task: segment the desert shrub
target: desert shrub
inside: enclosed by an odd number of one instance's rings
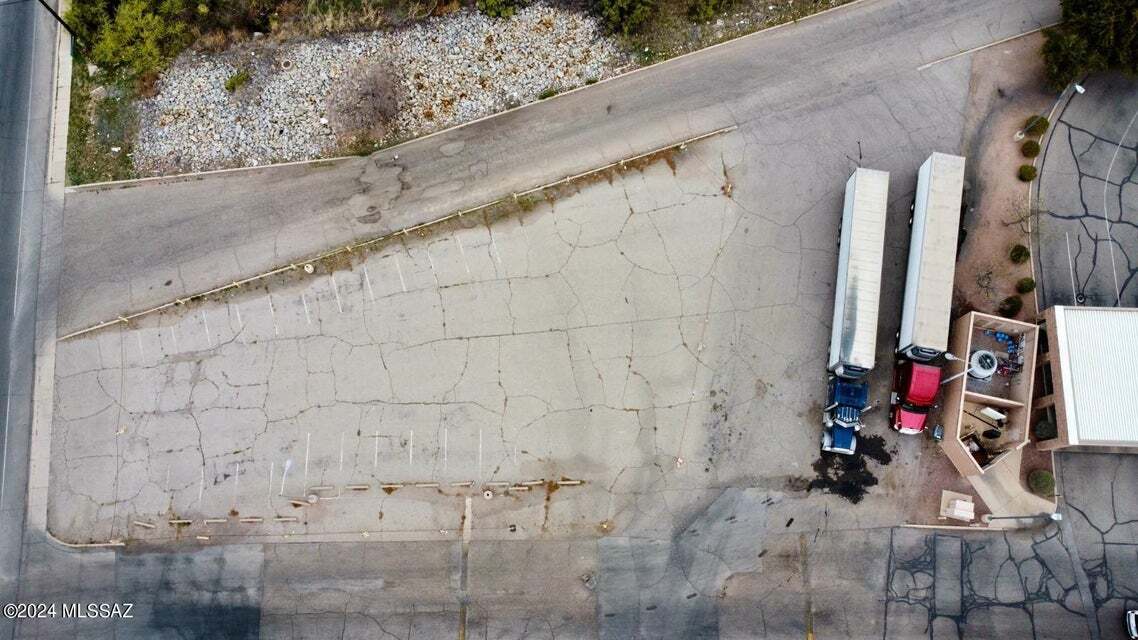
[[[488,16],[498,18],[507,18],[515,14],[519,4],[518,0],[476,0],[476,6],[479,11]]]
[[[1027,479],[1029,487],[1033,493],[1042,497],[1053,497],[1055,488],[1055,480],[1053,474],[1049,471],[1042,469],[1037,469],[1030,472]]]
[[[589,76],[591,77],[586,78],[584,82],[585,85],[590,85],[594,84],[598,81],[598,77],[594,76]]]
[[[1021,244],[1016,244],[1011,249],[1009,253],[1009,257],[1012,262],[1016,264],[1021,264],[1027,261],[1030,256],[1030,250],[1025,246]]]
[[[549,86],[542,90],[538,95],[538,99],[542,100],[553,97],[559,93],[559,89],[554,86]]]
[[[109,19],[105,0],[85,0],[78,2],[72,2],[65,15],[65,19],[77,35],[83,46],[90,46],[96,42],[99,32]]]
[[[91,53],[93,60],[103,68],[122,72],[130,78],[136,78],[148,73],[160,71],[186,45],[190,35],[182,16],[185,8],[180,0],[164,0],[156,5],[144,0],[124,0],[117,8],[114,18],[103,25]]]
[[[240,69],[229,77],[226,81],[225,88],[229,93],[233,93],[252,79],[248,71],[244,69]]]
[[[1057,437],[1057,428],[1055,423],[1048,419],[1042,419],[1033,425],[1033,432],[1036,440],[1049,440]]]
[[[1038,156],[1041,150],[1040,144],[1036,141],[1030,139],[1025,141],[1021,147],[1021,151],[1024,157],[1030,158],[1034,158]]]
[[[1035,179],[1038,174],[1036,167],[1032,165],[1024,164],[1019,167],[1017,174],[1020,181],[1029,182]]]
[[[1026,120],[1024,126],[1024,131],[1026,135],[1033,136],[1040,136],[1045,133],[1049,126],[1049,121],[1045,116],[1033,115]]]
[[[693,0],[689,5],[687,11],[687,16],[692,22],[701,23],[707,23],[713,20],[727,9],[729,0]]]
[[[1024,277],[1017,281],[1015,288],[1019,294],[1026,294],[1032,292],[1036,287],[1036,283],[1032,277]]]
[[[1001,301],[998,308],[998,313],[1002,316],[1008,318],[1013,318],[1022,310],[1023,302],[1019,295],[1014,295],[1008,297]]]
[[[610,32],[617,33],[628,36],[638,32],[645,26],[655,13],[657,8],[655,0],[596,0],[595,10]]]

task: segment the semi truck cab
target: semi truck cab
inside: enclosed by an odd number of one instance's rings
[[[829,381],[827,405],[823,413],[823,435],[821,449],[826,452],[853,455],[856,449],[856,432],[861,429],[861,414],[869,408],[868,398],[869,392],[869,384],[863,381],[854,381],[832,376]]]
[[[939,366],[921,363],[908,360],[899,361],[894,370],[894,386],[890,397],[891,411],[891,423],[894,429],[903,434],[916,434],[922,432],[927,426],[929,412],[933,407],[940,386],[941,370]]]

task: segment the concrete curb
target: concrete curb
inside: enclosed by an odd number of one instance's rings
[[[365,157],[369,157],[381,152],[396,152],[404,146],[472,126],[487,120],[553,101],[575,93],[613,81],[629,77],[649,69],[655,69],[725,46],[791,26],[838,11],[877,0],[851,0],[843,4],[808,15],[800,19],[783,22],[652,64],[640,67],[602,79],[591,85],[584,85],[567,90],[549,98],[534,101],[423,135],[377,151]],[[360,156],[337,156],[333,157],[271,164],[259,166],[222,169],[165,176],[156,176],[125,180],[90,183],[67,187],[67,192],[72,192],[131,187],[147,183],[180,182],[237,173],[270,170],[284,167],[349,161]],[[966,51],[954,55],[964,55]]]
[[[66,157],[72,64],[70,38],[64,30],[57,28],[52,116],[41,242],[35,339],[35,367],[32,403],[32,428],[29,459],[26,529],[44,533],[49,543],[70,549],[98,548],[122,545],[117,542],[72,544],[56,538],[47,527],[47,514],[50,473],[51,433],[54,405],[54,380],[59,281],[61,266],[62,224],[66,175]],[[60,0],[58,7],[61,14],[66,11],[70,0]]]

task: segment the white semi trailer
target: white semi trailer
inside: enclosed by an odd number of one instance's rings
[[[900,330],[898,337],[898,354],[913,361],[929,362],[938,360],[947,350],[965,164],[964,157],[935,152],[924,162],[919,171],[912,218],[909,258]]]
[[[860,168],[851,175],[846,184],[839,249],[837,277],[828,369],[837,376],[849,379],[860,379],[874,367],[883,257],[883,248],[888,198],[889,173],[884,171]]]

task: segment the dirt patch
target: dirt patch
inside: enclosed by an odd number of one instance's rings
[[[340,144],[349,144],[358,140],[381,140],[387,136],[389,123],[399,109],[399,86],[394,74],[387,63],[360,64],[336,82],[328,98],[326,107],[329,123]]]
[[[883,466],[892,463],[892,453],[886,449],[884,439],[880,436],[859,436],[856,455],[850,456],[823,452],[812,465],[817,477],[809,483],[809,490],[818,489],[841,496],[856,504],[862,500],[870,488],[878,484],[878,479],[870,470],[867,464],[867,459]]]

